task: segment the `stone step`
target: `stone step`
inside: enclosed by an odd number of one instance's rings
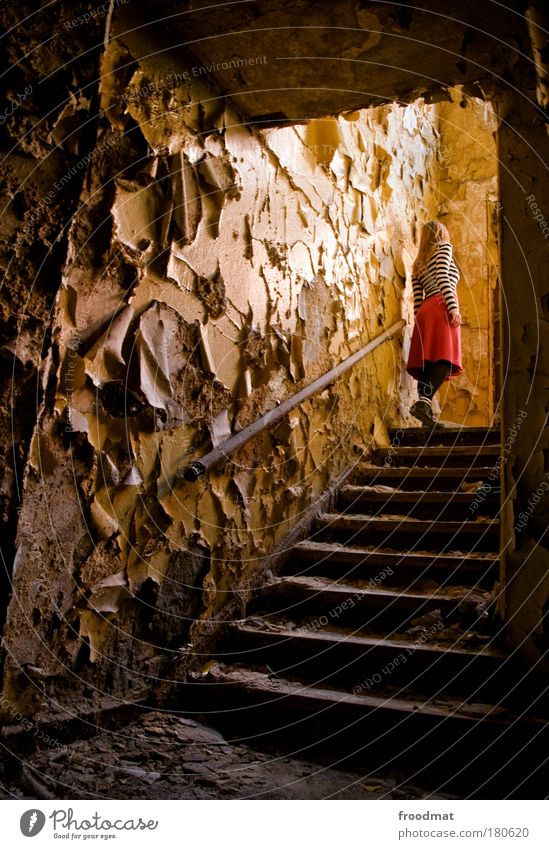
[[[201,680],[180,687],[179,701],[188,715],[198,713],[216,727],[223,729],[226,737],[253,746],[267,746],[291,752],[297,750],[332,761],[336,753],[340,764],[343,760],[367,766],[369,774],[410,764],[417,779],[423,770],[430,774],[436,769],[437,781],[462,798],[477,790],[487,798],[501,798],[517,787],[517,776],[528,776],[544,763],[549,742],[549,725],[544,718],[512,712],[493,703],[477,700],[466,702],[457,697],[427,696],[413,692],[354,692],[317,683],[309,686],[268,672],[214,664]],[[486,790],[483,783],[490,780],[492,790]],[[534,777],[539,784],[539,773]]]
[[[423,554],[404,551],[371,551],[366,548],[346,546],[339,543],[321,542],[306,540],[293,547],[281,571],[285,575],[314,575],[335,579],[342,578],[371,581],[373,585],[386,579],[388,569],[391,582],[410,589],[418,580],[433,579],[440,583],[469,584],[491,589],[499,573],[499,561],[497,556],[480,554],[434,553]]]
[[[355,545],[363,544],[394,548],[404,546],[409,550],[418,549],[445,552],[446,550],[457,549],[471,551],[497,552],[499,548],[499,524],[498,520],[474,521],[441,521],[419,520],[397,516],[389,516],[377,518],[361,514],[324,513],[317,518],[315,540],[320,541],[331,540]]]
[[[497,463],[500,455],[500,445],[483,445],[430,446],[392,446],[388,448],[380,448],[373,451],[372,462],[377,465],[384,466],[406,466],[437,467],[441,466],[456,467],[472,467],[476,465],[493,466]]]
[[[396,446],[427,445],[473,445],[494,445],[499,446],[501,442],[501,435],[499,427],[490,428],[474,427],[457,427],[442,430],[433,430],[423,427],[401,428],[389,428],[388,433],[392,444]]]
[[[321,683],[347,687],[353,692],[377,692],[388,686],[399,688],[413,688],[430,695],[448,691],[467,697],[503,696],[508,685],[508,655],[487,645],[475,650],[435,642],[438,630],[436,625],[417,636],[382,637],[341,630],[326,630],[314,620],[310,627],[294,628],[262,624],[253,619],[254,625],[245,621],[233,624],[221,651],[213,655],[213,659],[224,663],[267,668],[275,675],[300,680],[308,687]]]
[[[494,470],[492,466],[471,468],[447,467],[438,468],[418,467],[412,468],[404,467],[378,466],[370,464],[360,463],[349,478],[349,484],[360,485],[387,485],[408,491],[412,490],[437,491],[462,491],[462,487],[469,484],[488,482],[491,475],[493,485],[497,484],[498,480],[493,480]]]
[[[474,519],[479,515],[495,517],[500,507],[500,494],[479,494],[463,492],[435,492],[415,490],[406,491],[395,489],[391,491],[379,491],[372,487],[349,485],[342,487],[336,502],[336,507],[347,513],[356,512],[375,514],[389,513],[403,515],[413,518],[444,519]]]
[[[475,612],[476,606],[486,607],[487,593],[459,587],[445,588],[434,591],[407,590],[390,588],[390,576],[386,575],[384,583],[374,587],[360,587],[316,577],[287,577],[276,579],[268,585],[256,590],[247,606],[248,616],[259,612],[270,619],[287,618],[299,623],[312,617],[317,629],[322,621],[338,627],[351,627],[357,629],[371,628],[385,631],[399,631],[410,627],[412,620],[440,610],[440,618],[446,623],[467,618],[467,628],[478,627],[481,616]]]

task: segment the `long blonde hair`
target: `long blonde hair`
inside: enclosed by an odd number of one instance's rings
[[[437,221],[429,221],[423,224],[419,248],[416,258],[413,265],[413,273],[416,277],[421,275],[427,266],[429,260],[439,244],[446,242],[450,242],[449,234],[445,225]]]

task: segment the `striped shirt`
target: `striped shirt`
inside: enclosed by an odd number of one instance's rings
[[[460,275],[452,255],[452,247],[450,243],[446,242],[439,244],[431,256],[423,273],[418,278],[412,274],[412,282],[414,301],[414,315],[418,311],[424,299],[439,293],[443,296],[448,310],[459,310],[456,292],[457,283]]]

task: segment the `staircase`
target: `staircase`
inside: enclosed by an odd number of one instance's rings
[[[253,595],[243,620],[232,622],[201,680],[184,687],[183,703],[228,732],[255,745],[276,745],[309,754],[312,750],[366,763],[370,769],[409,767],[455,792],[482,795],[516,788],[520,771],[531,774],[531,755],[539,753],[541,736],[546,741],[545,722],[537,716],[514,659],[504,645],[495,611],[499,561],[499,492],[474,493],[480,483],[488,481],[500,454],[498,430],[463,427],[435,433],[416,427],[392,434],[392,447],[377,451],[368,464],[360,464],[339,492],[332,510],[319,515],[309,539],[293,547],[280,574]]]

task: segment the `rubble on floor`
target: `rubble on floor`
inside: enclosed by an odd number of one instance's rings
[[[9,779],[0,783],[0,798],[7,799],[343,799],[396,799],[455,798],[447,795],[434,794],[406,781],[405,776],[393,770],[384,774],[369,775],[364,771],[317,763],[279,753],[258,751],[242,744],[229,742],[217,731],[186,717],[157,711],[145,714],[121,730],[101,730],[92,739],[78,740],[61,748],[44,748],[6,768]]]

